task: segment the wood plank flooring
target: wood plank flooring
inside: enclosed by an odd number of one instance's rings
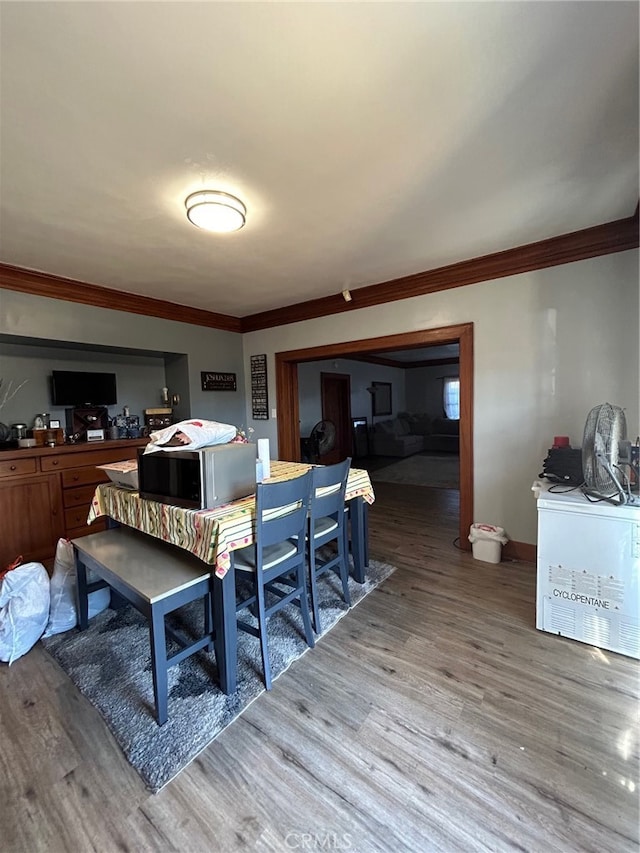
[[[630,659],[535,631],[535,566],[525,563],[484,564],[452,546],[457,530],[457,492],[379,483],[371,513],[371,556],[397,565],[397,571],[282,677],[163,791],[151,796],[122,756],[101,719],[39,645],[11,667],[0,665],[0,850],[9,853],[109,851],[284,851],[293,850],[410,851],[598,851],[637,851],[639,809],[638,664]]]

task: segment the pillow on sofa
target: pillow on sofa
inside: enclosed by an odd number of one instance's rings
[[[403,434],[422,435],[428,435],[432,431],[431,426],[431,418],[428,414],[422,413],[417,413],[399,412],[397,418],[407,424],[408,428],[408,432]]]
[[[406,412],[399,412],[397,416],[400,420],[406,421],[410,428],[410,432],[413,432],[413,426],[417,420],[418,416],[412,413]]]
[[[432,434],[443,435],[459,435],[459,419],[452,419],[440,418],[434,420],[432,427]]]
[[[414,416],[414,421],[412,431],[415,434],[426,436],[430,434],[433,430],[431,417],[427,414],[419,414]]]
[[[374,425],[374,431],[387,435],[395,436],[395,426],[393,420],[387,420],[379,422]]]
[[[410,423],[404,418],[398,417],[395,421],[395,433],[399,436],[408,435],[412,432]]]

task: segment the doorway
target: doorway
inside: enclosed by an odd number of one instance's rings
[[[323,464],[335,464],[352,455],[351,426],[351,415],[350,411],[351,399],[351,377],[347,374],[326,373],[322,372],[320,376],[321,384],[321,395],[322,419],[333,423],[336,429],[334,447],[323,455],[321,460]]]
[[[275,354],[276,368],[276,396],[279,415],[278,422],[278,450],[280,459],[298,460],[300,451],[298,380],[297,365],[304,362],[369,353],[455,343],[459,345],[460,391],[460,489],[459,544],[462,549],[471,550],[467,538],[470,526],[473,522],[473,323],[467,323],[434,329],[417,331],[314,347]]]

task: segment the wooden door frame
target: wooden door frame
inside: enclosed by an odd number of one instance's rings
[[[433,329],[421,330],[380,337],[343,342],[283,352],[275,353],[278,454],[278,458],[293,461],[300,459],[299,401],[298,396],[298,363],[341,357],[346,358],[359,354],[459,343],[460,393],[460,484],[459,547],[468,551],[471,547],[467,538],[473,519],[473,377],[474,370],[473,337],[473,322]]]

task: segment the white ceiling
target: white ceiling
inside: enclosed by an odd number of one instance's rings
[[[613,2],[361,3],[2,2],[1,261],[11,264],[239,317],[387,280],[630,216],[638,201],[638,4]],[[244,230],[215,236],[189,225],[184,212],[185,195],[201,187],[218,188],[240,196],[249,210]]]
[[[425,359],[436,360],[450,358],[458,358],[460,349],[459,344],[450,344],[446,345],[433,345],[429,347],[425,347],[396,351],[384,352],[376,353],[381,357],[403,362],[424,361]]]
[[[367,360],[367,357],[389,359],[401,363],[421,362],[444,359],[459,358],[459,344],[436,345],[402,350],[387,351],[383,351],[372,353],[368,352],[361,355],[359,360]]]

